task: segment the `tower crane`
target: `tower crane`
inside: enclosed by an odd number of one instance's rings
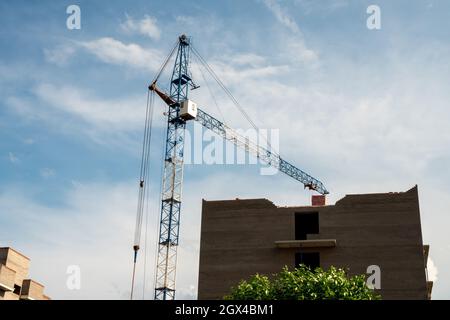
[[[186,123],[190,121],[196,121],[206,128],[260,159],[260,161],[275,168],[302,183],[304,187],[324,195],[329,193],[321,182],[283,159],[275,152],[250,141],[222,122],[197,107],[196,103],[188,99],[189,90],[199,88],[193,81],[189,68],[191,50],[201,61],[205,61],[192,46],[189,37],[181,35],[160,70],[157,76],[149,86],[149,93],[152,101],[154,92],[168,105],[167,118],[167,125],[162,182],[160,216],[154,297],[155,300],[171,300],[175,298],[175,289],[177,254],[177,250],[179,242],[181,204],[182,200],[184,139]],[[146,130],[144,136],[143,160],[141,164],[141,178],[139,184],[139,198],[134,249],[134,260],[135,266],[140,239],[140,226],[142,222],[143,200],[145,193],[146,162],[148,161],[148,146],[151,134],[151,114],[147,105]],[[171,78],[169,94],[157,87],[157,82],[162,72],[176,51],[176,56]],[[213,72],[207,64],[206,69]],[[212,73],[213,77],[217,78],[216,74]],[[133,284],[134,282],[134,268],[133,270]]]

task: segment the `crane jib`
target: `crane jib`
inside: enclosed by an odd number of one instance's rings
[[[244,137],[240,136],[236,131],[230,128],[219,120],[208,114],[201,109],[197,109],[195,120],[203,126],[221,136],[225,139],[234,143],[239,147],[243,148],[263,161],[289,176],[304,184],[305,188],[317,191],[319,193],[324,195],[329,193],[321,182],[283,159],[277,154],[249,141]],[[150,90],[155,91],[162,100],[169,106],[175,104],[175,101],[157,87],[156,83],[152,83],[149,87]]]
[[[304,184],[305,187],[316,191],[321,194],[327,194],[329,193],[320,181],[318,180],[284,160],[277,154],[264,148],[257,144],[252,142],[240,135],[234,130],[230,128],[219,120],[208,114],[201,109],[197,109],[197,117],[194,119],[203,126],[221,136],[225,139],[244,149],[265,163],[275,168],[289,176]]]

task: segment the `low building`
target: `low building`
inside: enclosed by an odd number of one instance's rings
[[[37,282],[28,278],[30,259],[22,254],[11,248],[7,247],[0,248],[0,300],[49,300],[50,298],[44,294],[44,286]]]
[[[345,268],[349,275],[365,274],[379,268],[380,278],[380,289],[376,291],[385,299],[430,299],[431,295],[432,282],[427,281],[426,268],[429,246],[423,246],[419,207],[417,186],[406,192],[392,193],[347,195],[332,205],[325,205],[325,196],[313,196],[312,206],[290,207],[278,207],[266,199],[219,201],[203,201],[202,216],[198,294],[198,299],[220,299],[230,292],[230,288],[240,281],[256,273],[270,275],[278,272],[285,266],[292,268],[300,264],[327,269],[332,266]]]

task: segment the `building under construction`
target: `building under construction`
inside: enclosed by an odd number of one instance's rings
[[[44,294],[44,286],[41,284],[33,280],[28,278],[30,259],[12,248],[4,247],[0,249],[0,300],[49,300],[50,298]]]
[[[300,264],[327,269],[331,266],[341,267],[347,270],[349,275],[366,274],[368,266],[379,266],[381,278],[379,293],[383,299],[430,299],[431,295],[432,282],[427,281],[427,260],[429,247],[423,245],[422,238],[417,186],[406,192],[391,193],[347,195],[332,205],[326,205],[324,196],[313,196],[312,206],[292,207],[277,207],[271,201],[264,199],[217,201],[203,201],[198,294],[198,299],[220,299],[230,292],[231,287],[257,273],[269,275],[279,272],[285,266],[292,268]]]

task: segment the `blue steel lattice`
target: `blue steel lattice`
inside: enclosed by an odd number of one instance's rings
[[[179,37],[179,43],[170,85],[170,97],[174,103],[168,106],[166,143],[163,175],[162,182],[162,193],[159,235],[158,252],[156,271],[155,292],[154,300],[171,300],[175,298],[176,265],[177,259],[177,249],[179,241],[180,214],[181,210],[183,170],[183,156],[185,128],[186,124],[184,120],[180,118],[180,103],[188,98],[188,94],[191,77],[188,69],[189,61],[189,38],[183,35]]]

